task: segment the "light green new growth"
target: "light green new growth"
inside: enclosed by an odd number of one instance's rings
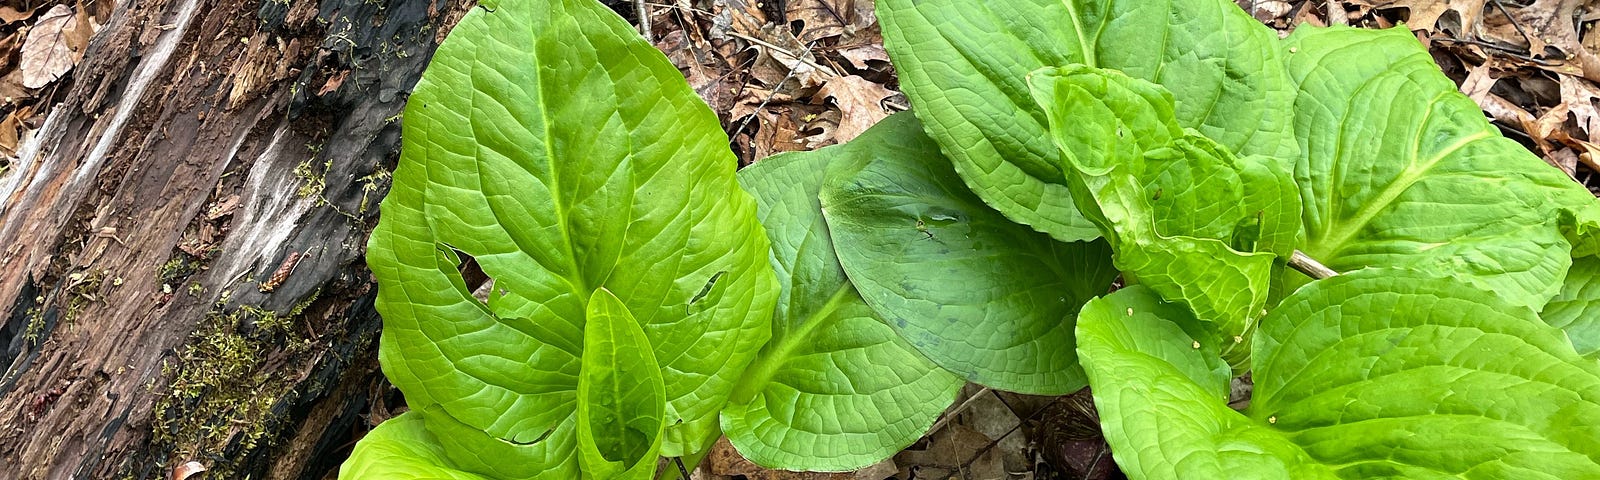
[[[1176,97],[1175,118],[1182,127],[1193,128],[1238,155],[1289,159],[1296,153],[1290,114],[1294,91],[1283,70],[1274,32],[1227,0],[1151,1],[1147,0],[877,0],[877,15],[882,23],[885,44],[916,114],[968,185],[981,199],[1010,218],[1064,241],[1092,240],[1102,233],[1074,207],[1057,147],[1052,143],[1045,114],[1030,95],[1027,74],[1041,68],[1078,64],[1114,70],[1167,87]]]
[[[498,0],[474,7],[443,42],[406,105],[402,155],[367,251],[384,325],[379,351],[384,373],[405,395],[410,411],[369,431],[340,470],[339,479],[650,479],[663,457],[696,458],[723,433],[740,453],[761,466],[793,470],[850,471],[874,464],[919,441],[967,381],[1021,393],[1064,395],[1089,385],[1117,465],[1133,479],[1220,478],[1600,478],[1600,363],[1600,287],[1600,205],[1588,191],[1496,131],[1407,31],[1300,27],[1285,41],[1227,0],[876,0],[885,42],[914,113],[894,114],[846,145],[764,159],[740,174],[720,123],[671,62],[614,13],[594,0]],[[1284,260],[1298,249],[1343,274],[1316,281],[1285,273]],[[1247,413],[1228,408],[1230,377],[1249,368],[1256,386]],[[490,280],[470,286],[461,272],[476,265]]]
[[[744,368],[767,339],[777,290],[753,200],[736,185],[734,159],[716,118],[667,59],[612,12],[592,0],[506,0],[471,10],[441,46],[406,105],[402,157],[368,249],[368,262],[379,282],[378,308],[385,320],[379,353],[385,370],[456,469],[504,478],[576,467],[580,379],[594,376],[584,371],[586,311],[595,292],[605,288],[636,320],[660,366],[665,398],[661,454],[675,457],[708,447],[717,432],[717,416]],[[494,281],[487,303],[478,301],[456,270],[469,255]],[[649,372],[630,372],[637,382]],[[499,448],[505,455],[479,456]]]
[[[1083,214],[1097,225],[1115,252],[1115,262],[1126,278],[1151,288],[1164,298],[1183,303],[1218,333],[1232,364],[1242,365],[1249,355],[1242,342],[1266,304],[1276,254],[1292,253],[1298,232],[1298,198],[1287,168],[1270,161],[1244,162],[1196,131],[1179,128],[1174,116],[1172,95],[1160,86],[1111,71],[1077,65],[1034,72],[1029,79],[1035,100],[1046,112],[1070,188]]]

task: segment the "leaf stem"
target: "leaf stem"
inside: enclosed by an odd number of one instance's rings
[[[1287,262],[1289,267],[1313,279],[1319,280],[1339,275],[1339,273],[1307,255],[1299,250],[1295,250]]]
[[[810,315],[796,328],[785,332],[784,338],[775,339],[761,350],[754,362],[746,368],[744,375],[730,396],[730,403],[737,404],[748,403],[771,381],[778,371],[800,347],[808,343],[812,334],[819,331],[822,327],[838,320],[833,314],[854,294],[854,289],[848,284],[844,284],[834,293],[823,307]]]

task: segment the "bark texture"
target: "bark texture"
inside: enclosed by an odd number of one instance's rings
[[[375,350],[380,321],[371,306],[375,290],[361,256],[398,153],[401,107],[439,40],[471,5],[460,0],[124,0],[60,88],[65,92],[0,183],[0,478],[168,478],[176,466],[195,460],[208,469],[207,478],[331,478],[355,440],[402,401],[378,372]]]

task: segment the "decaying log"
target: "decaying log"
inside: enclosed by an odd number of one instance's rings
[[[123,0],[79,63],[57,87],[68,93],[48,109],[42,126],[0,178],[0,466],[0,478],[168,478],[177,466],[197,461],[209,478],[330,478],[357,438],[400,400],[377,371],[375,349],[379,320],[372,308],[373,288],[361,254],[398,153],[400,109],[440,38],[472,6],[450,0]]]

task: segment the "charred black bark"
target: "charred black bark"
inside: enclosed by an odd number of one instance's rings
[[[0,460],[9,478],[166,478],[175,466],[192,460],[208,467],[211,478],[329,478],[360,436],[402,402],[378,371],[375,352],[380,322],[372,304],[375,292],[361,255],[399,152],[400,111],[437,44],[470,5],[446,0],[322,0],[156,0],[122,3],[68,78],[35,139],[0,178],[0,369]]]

